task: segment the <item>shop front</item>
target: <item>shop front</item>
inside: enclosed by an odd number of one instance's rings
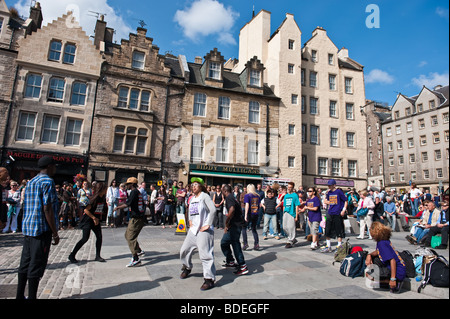
[[[19,183],[24,179],[28,180],[31,179],[39,173],[39,168],[37,167],[37,163],[40,158],[44,156],[52,156],[56,164],[56,173],[53,178],[56,184],[60,184],[65,181],[73,183],[74,176],[78,174],[86,174],[88,160],[86,156],[82,156],[74,154],[53,153],[11,149],[5,151],[6,156],[2,160],[2,162],[10,171],[11,178],[19,182]]]
[[[245,186],[249,184],[257,184],[262,183],[264,177],[259,168],[247,167],[242,167],[222,166],[202,164],[191,164],[189,167],[189,182],[192,177],[200,177],[204,179],[206,184],[210,186],[215,186],[225,184]]]

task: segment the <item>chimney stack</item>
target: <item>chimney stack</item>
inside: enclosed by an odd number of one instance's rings
[[[202,64],[203,62],[202,57],[200,56],[196,56],[195,59],[194,63],[195,62],[197,64]]]
[[[35,32],[42,27],[43,17],[40,2],[36,2],[35,6],[30,8],[30,14],[29,18],[33,21],[34,24],[31,29],[32,32]]]

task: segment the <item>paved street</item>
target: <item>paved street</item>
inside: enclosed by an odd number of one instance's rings
[[[95,262],[95,237],[93,232],[89,241],[80,251],[77,256],[79,264],[70,264],[67,258],[74,245],[81,237],[81,230],[72,230],[60,231],[61,243],[56,246],[52,246],[47,269],[39,287],[38,298],[43,299],[204,299],[391,299],[449,299],[448,288],[435,288],[429,285],[420,295],[416,292],[417,285],[414,279],[398,294],[393,295],[384,290],[374,290],[367,288],[362,277],[351,279],[340,274],[338,265],[332,265],[333,255],[309,250],[309,242],[304,241],[302,232],[298,232],[299,243],[292,249],[284,249],[284,239],[279,240],[271,239],[264,241],[259,230],[261,241],[261,251],[247,250],[244,254],[250,271],[248,275],[237,277],[230,270],[220,268],[224,257],[220,249],[220,240],[224,231],[216,230],[215,237],[215,262],[217,270],[217,280],[215,289],[203,292],[199,289],[203,281],[200,261],[197,253],[193,256],[194,268],[190,278],[183,280],[179,279],[180,270],[179,251],[185,235],[175,235],[175,228],[163,229],[159,226],[148,225],[143,229],[139,238],[140,245],[146,253],[140,267],[126,268],[131,256],[124,238],[125,227],[113,229],[104,227],[102,256],[106,259],[106,263]],[[0,299],[15,299],[18,268],[22,246],[22,234],[0,234]],[[406,232],[394,233],[392,241],[398,250],[416,250],[404,238]],[[359,245],[371,252],[375,247],[375,242],[368,240],[357,240],[355,235],[349,235],[352,245]],[[254,240],[249,233],[249,243],[251,248]],[[448,250],[438,252],[448,258]]]

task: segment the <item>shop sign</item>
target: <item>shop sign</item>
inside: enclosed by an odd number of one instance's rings
[[[44,154],[32,152],[16,151],[11,151],[11,150],[7,152],[7,155],[12,157],[17,160],[26,160],[37,161],[42,157],[43,157],[49,154]],[[58,154],[52,156],[55,162],[59,164],[83,164],[85,163],[85,159],[83,157],[79,157],[67,155],[62,155]]]
[[[352,180],[341,180],[335,179],[336,181],[336,186],[339,187],[354,187],[355,185],[354,181]],[[317,185],[327,185],[330,179],[316,178],[315,177],[314,182]]]
[[[259,168],[253,169],[255,168],[235,167],[219,166],[203,164],[191,164],[190,166],[190,170],[198,170],[210,172],[226,173],[237,174],[259,175],[261,174],[260,170]]]

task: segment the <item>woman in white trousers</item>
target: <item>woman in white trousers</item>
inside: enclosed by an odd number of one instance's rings
[[[360,200],[359,200],[357,209],[356,214],[363,208],[367,208],[368,209],[368,213],[364,216],[360,216],[360,233],[358,237],[355,238],[360,239],[364,239],[365,227],[370,228],[372,224],[372,216],[374,213],[375,204],[370,196],[369,198],[368,195],[368,191],[364,190],[360,192]],[[373,239],[372,238],[369,232],[369,239]]]
[[[202,262],[204,282],[200,289],[205,290],[213,288],[215,279],[216,271],[214,263],[214,234],[213,225],[216,209],[214,204],[206,190],[202,178],[191,178],[191,183],[193,194],[189,201],[189,231],[180,251],[180,260],[183,265],[182,270],[181,279],[187,278],[191,271],[193,266],[192,261],[192,255],[195,249],[198,249],[200,258]]]

